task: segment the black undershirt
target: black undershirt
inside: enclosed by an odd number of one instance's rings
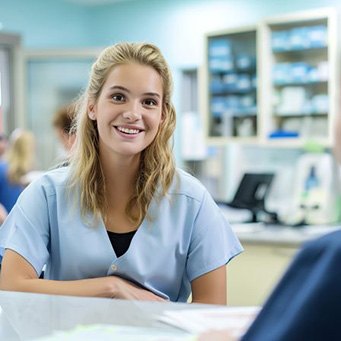
[[[109,238],[117,257],[119,257],[125,253],[128,249],[130,245],[131,241],[134,236],[136,232],[136,230],[124,233],[117,233],[109,231],[107,231]]]

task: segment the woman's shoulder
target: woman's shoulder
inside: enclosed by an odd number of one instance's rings
[[[175,174],[173,182],[170,188],[169,193],[175,195],[182,195],[201,201],[203,197],[207,191],[203,184],[195,177],[184,170],[177,167]]]
[[[50,191],[54,192],[60,188],[64,188],[67,186],[67,182],[69,173],[69,167],[61,167],[55,169],[49,170],[45,172],[40,172],[39,176],[34,179],[27,188],[35,189],[40,188],[45,191],[50,192]]]

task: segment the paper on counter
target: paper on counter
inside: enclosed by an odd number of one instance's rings
[[[157,318],[158,320],[192,333],[198,334],[210,330],[228,330],[235,336],[241,335],[245,332],[256,316],[260,309],[259,307],[223,307],[221,308],[196,309],[176,310],[164,311],[162,315]]]

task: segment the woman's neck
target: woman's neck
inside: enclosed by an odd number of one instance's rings
[[[136,181],[140,165],[139,159],[135,158],[136,159],[124,160],[130,162],[122,162],[110,163],[105,160],[101,163],[105,179],[106,193],[106,200],[109,205],[104,217],[105,225],[108,231],[119,232],[119,233],[131,231],[136,229],[136,224],[133,224],[126,214],[126,208],[128,203],[135,191]]]
[[[119,162],[112,162],[112,160],[101,160],[101,164],[104,175],[107,195],[107,199],[111,202],[119,202],[126,201],[130,198],[134,191],[137,177],[140,166],[140,157],[133,157],[119,160]]]

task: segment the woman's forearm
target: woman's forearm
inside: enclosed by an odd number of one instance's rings
[[[128,280],[115,276],[109,276],[96,278],[65,281],[63,280],[55,280],[39,279],[36,271],[28,261],[15,251],[6,249],[2,264],[2,269],[0,275],[0,289],[3,290],[40,293],[61,295],[84,296],[102,297],[126,299],[162,301],[164,300],[150,291],[136,285]]]
[[[18,279],[10,281],[7,281],[3,279],[0,280],[0,289],[3,290],[14,291],[29,292],[62,295],[82,296],[105,297],[111,298],[117,296],[116,277],[102,277],[100,278],[87,279],[68,281],[61,281],[41,279]]]

